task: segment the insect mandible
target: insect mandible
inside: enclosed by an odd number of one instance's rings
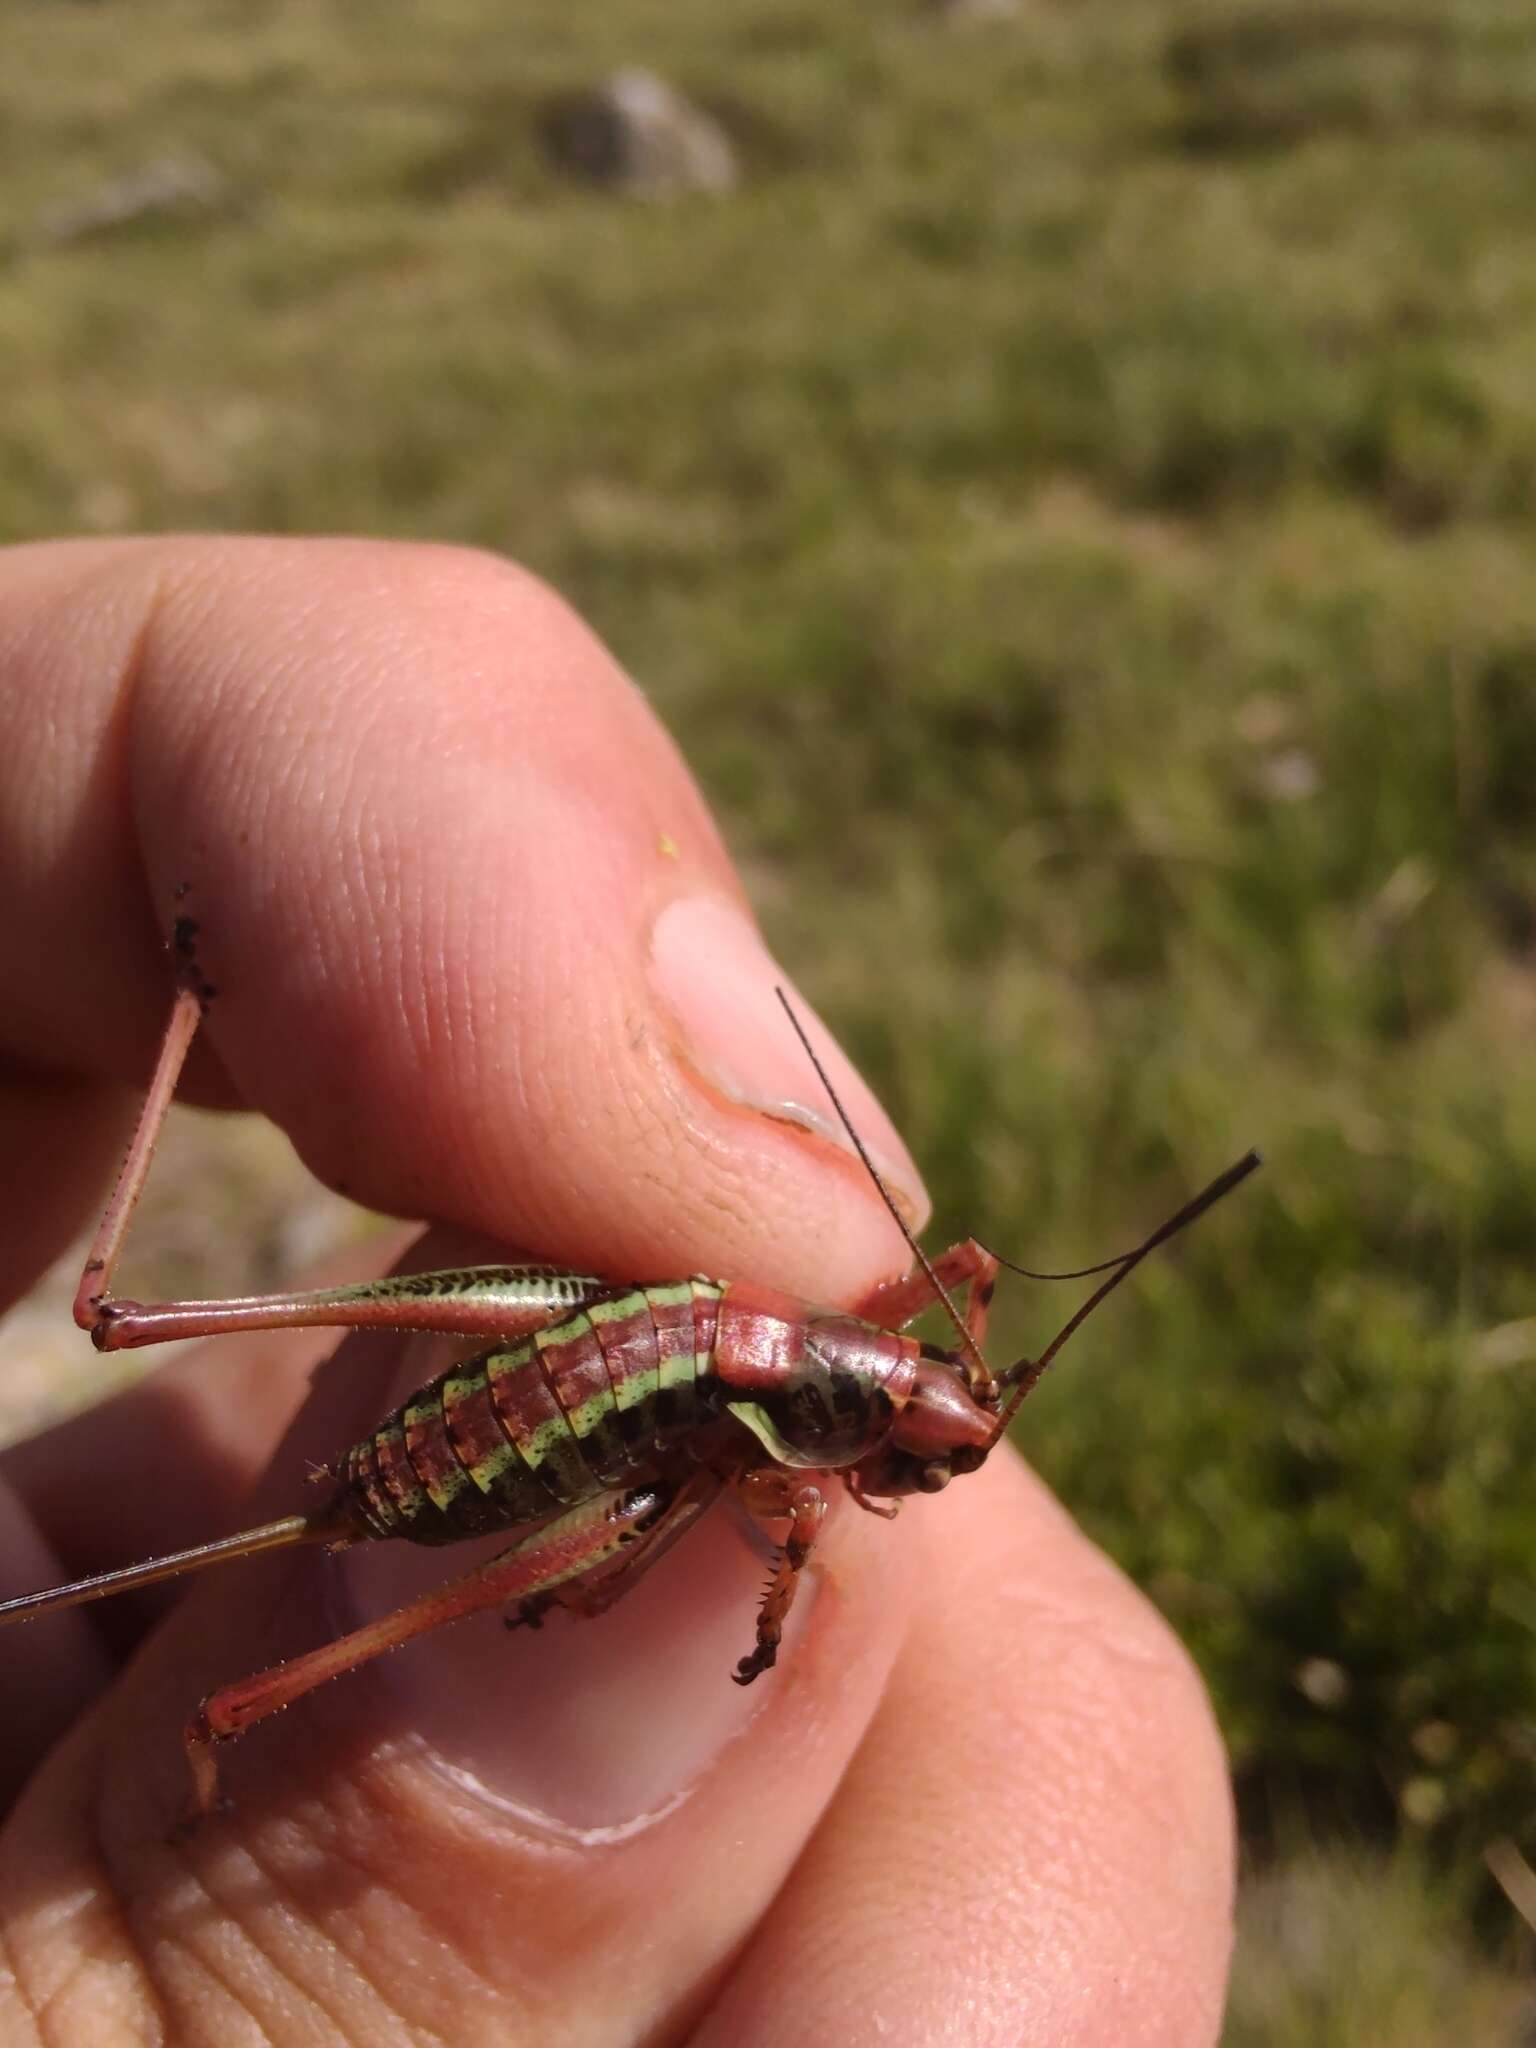
[[[194,1816],[217,1805],[215,1748],[324,1682],[463,1614],[501,1605],[512,1622],[536,1623],[554,1605],[590,1618],[618,1601],[727,1488],[757,1517],[789,1527],[757,1616],[755,1641],[732,1675],[745,1685],[773,1666],[794,1593],[839,1483],[863,1509],[891,1517],[903,1495],[934,1491],[981,1466],[1066,1340],[1141,1260],[1230,1191],[1260,1163],[1250,1151],[1130,1252],[1068,1274],[1033,1274],[970,1238],[929,1260],[900,1214],[786,998],[778,997],[859,1156],[905,1237],[916,1263],[904,1277],[880,1284],[851,1312],[817,1307],[748,1283],[699,1277],[641,1285],[529,1263],[400,1275],[314,1292],[147,1305],[111,1296],[111,1278],[187,1052],[212,994],[196,965],[194,920],[176,924],[177,993],[143,1111],[81,1276],[74,1316],[102,1351],[244,1330],[284,1327],[388,1328],[482,1339],[487,1348],[435,1376],[320,1475],[334,1487],[328,1504],[174,1554],[0,1602],[0,1623],[19,1621],[226,1560],[297,1545],[344,1546],[390,1538],[435,1546],[507,1530],[511,1547],[432,1592],[327,1644],[209,1693],[186,1726]],[[998,1267],[1044,1279],[1107,1275],[1041,1353],[994,1374],[981,1352]],[[905,1334],[905,1326],[934,1306],[946,1312],[959,1342],[946,1350]]]

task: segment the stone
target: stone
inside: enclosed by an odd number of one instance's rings
[[[721,124],[650,70],[628,69],[615,73],[593,92],[569,96],[548,107],[543,124],[544,145],[552,161],[568,174],[644,198],[665,199],[692,192],[724,193],[734,189],[739,179],[736,151]]]

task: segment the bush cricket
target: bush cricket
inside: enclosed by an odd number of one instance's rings
[[[327,1504],[204,1545],[0,1603],[0,1623],[19,1621],[223,1561],[290,1546],[398,1539],[435,1546],[506,1530],[511,1547],[440,1588],[327,1644],[209,1693],[186,1726],[195,1816],[218,1804],[215,1748],[326,1681],[465,1613],[501,1605],[511,1624],[536,1623],[552,1606],[593,1617],[618,1601],[727,1488],[757,1517],[789,1527],[757,1615],[755,1641],[732,1675],[744,1685],[772,1667],[795,1590],[839,1483],[861,1508],[890,1517],[905,1494],[933,1492],[981,1466],[1068,1338],[1143,1258],[1205,1212],[1260,1164],[1250,1151],[1129,1252],[1068,1274],[1033,1274],[969,1238],[929,1260],[906,1224],[782,991],[778,997],[851,1142],[908,1243],[915,1264],[905,1276],[879,1284],[850,1313],[811,1305],[752,1284],[695,1277],[644,1285],[537,1264],[486,1265],[392,1277],[313,1292],[146,1305],[112,1296],[111,1279],[187,1052],[212,995],[195,962],[195,922],[176,921],[177,992],[143,1111],[81,1277],[74,1316],[102,1351],[275,1326],[397,1329],[464,1336],[486,1347],[431,1379],[319,1476],[333,1485]],[[999,1266],[1039,1279],[1104,1278],[1040,1354],[995,1373],[982,1355],[988,1311]],[[935,1306],[946,1314],[959,1341],[947,1350],[905,1334],[905,1325]]]

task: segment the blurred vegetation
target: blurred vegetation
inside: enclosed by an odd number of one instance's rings
[[[1344,1851],[1323,1852],[1293,1847],[1288,1855],[1249,1884],[1243,1896],[1235,1971],[1224,2048],[1433,2048],[1489,2048],[1531,2041],[1529,1994],[1510,1973],[1496,1969],[1456,1927],[1457,1900],[1415,1853],[1403,1853],[1384,1869],[1376,1859]]]
[[[802,0],[611,0],[611,5],[178,0],[15,5],[0,28],[0,535],[190,526],[424,535],[511,551],[561,585],[645,682],[718,807],[775,945],[888,1096],[931,1180],[939,1240],[973,1229],[1034,1264],[1076,1262],[1122,1244],[1250,1141],[1269,1170],[1115,1303],[1025,1415],[1030,1455],[1176,1622],[1216,1691],[1255,1851],[1282,1857],[1250,1899],[1232,2042],[1514,2041],[1530,2005],[1459,1943],[1462,1918],[1510,1959],[1522,1930],[1481,1861],[1494,1840],[1536,1856],[1536,637],[1536,18],[1515,0],[1032,0],[1007,20],[951,24],[902,0],[834,10]],[[562,180],[539,154],[541,108],[621,64],[651,64],[726,123],[744,164],[735,195],[646,206]],[[64,240],[47,221],[173,151],[212,170],[212,194]],[[1265,1889],[1297,1883],[1350,1983],[1333,2000],[1282,1986]],[[1065,1304],[1018,1283],[999,1341],[1036,1344]],[[1376,1863],[1285,1857],[1297,1812],[1322,1843],[1368,1843]],[[1391,1984],[1390,2024],[1358,2001]]]

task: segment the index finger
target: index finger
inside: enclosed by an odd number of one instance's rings
[[[0,770],[0,950],[16,966],[0,1017],[0,1056],[36,1072],[125,1079],[143,1074],[168,992],[160,939],[182,884],[203,927],[203,965],[220,992],[209,1026],[225,1075],[193,1064],[193,1087],[261,1109],[281,1123],[321,1177],[377,1208],[457,1222],[582,1266],[634,1277],[693,1269],[753,1277],[818,1298],[848,1296],[904,1262],[900,1240],[838,1132],[771,996],[776,977],[700,795],[644,700],[582,624],[538,581],[489,556],[364,542],[178,540],[20,548],[0,562],[0,677],[13,711]],[[923,1202],[915,1168],[873,1100],[834,1053],[833,1072],[863,1133],[915,1213]]]

